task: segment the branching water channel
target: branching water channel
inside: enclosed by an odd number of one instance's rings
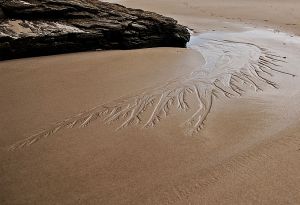
[[[77,127],[82,128],[98,120],[102,120],[104,124],[118,123],[117,131],[132,126],[138,126],[142,128],[148,128],[159,126],[159,122],[163,119],[167,119],[171,109],[178,111],[189,111],[192,102],[198,108],[182,124],[188,135],[192,135],[198,133],[203,128],[204,122],[207,118],[210,112],[215,100],[221,97],[231,98],[236,97],[240,97],[246,92],[251,89],[257,92],[262,91],[265,86],[270,86],[276,89],[279,88],[278,84],[271,79],[276,72],[285,75],[294,76],[293,74],[286,72],[281,68],[282,64],[286,63],[286,58],[278,55],[270,50],[251,43],[214,38],[209,38],[200,34],[192,37],[188,47],[201,53],[205,60],[205,65],[200,66],[190,73],[179,77],[157,87],[147,88],[135,95],[121,98],[95,107],[83,112],[79,113],[74,116],[63,120],[54,125],[32,135],[23,140],[14,144],[9,148],[12,150],[28,146],[42,139],[50,136],[64,129]]]

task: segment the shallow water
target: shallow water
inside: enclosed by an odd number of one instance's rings
[[[266,40],[271,40],[280,42],[285,43],[291,43],[300,44],[300,37],[295,35],[283,32],[279,32],[275,30],[271,29],[256,29],[249,27],[244,27],[245,31],[237,32],[209,32],[203,33],[197,34],[199,33],[193,33],[190,42],[188,43],[188,47],[199,44],[199,42],[205,40],[203,39],[208,39],[229,40],[245,40],[250,41],[255,39]]]

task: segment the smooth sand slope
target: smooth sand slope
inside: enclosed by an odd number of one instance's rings
[[[201,1],[118,1],[124,5],[156,11],[175,17],[195,31],[187,49],[171,48],[159,48],[124,51],[90,52],[15,60],[0,62],[0,204],[193,204],[300,204],[300,107],[300,80],[299,61],[300,47],[299,25],[292,26],[299,18],[298,10],[300,5],[297,1]],[[276,29],[267,31],[266,27]],[[277,29],[291,33],[278,32]]]

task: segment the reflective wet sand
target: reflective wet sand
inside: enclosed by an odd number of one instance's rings
[[[292,34],[234,23],[223,23],[232,26],[232,31],[195,32],[187,49],[161,48],[126,51],[89,52],[0,62],[0,123],[1,127],[0,140],[1,144],[0,157],[0,204],[194,204],[300,204],[299,164],[300,160],[299,116],[300,112],[299,67],[300,39]],[[200,19],[187,17],[189,27],[195,26]]]

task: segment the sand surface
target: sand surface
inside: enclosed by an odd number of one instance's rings
[[[201,0],[179,1],[163,0],[141,1],[117,1],[127,6],[156,11],[176,18],[194,31],[187,49],[171,48],[159,48],[125,51],[89,52],[14,60],[0,62],[0,204],[194,204],[300,204],[300,86],[300,40],[299,15],[300,3],[292,0],[286,1]]]

